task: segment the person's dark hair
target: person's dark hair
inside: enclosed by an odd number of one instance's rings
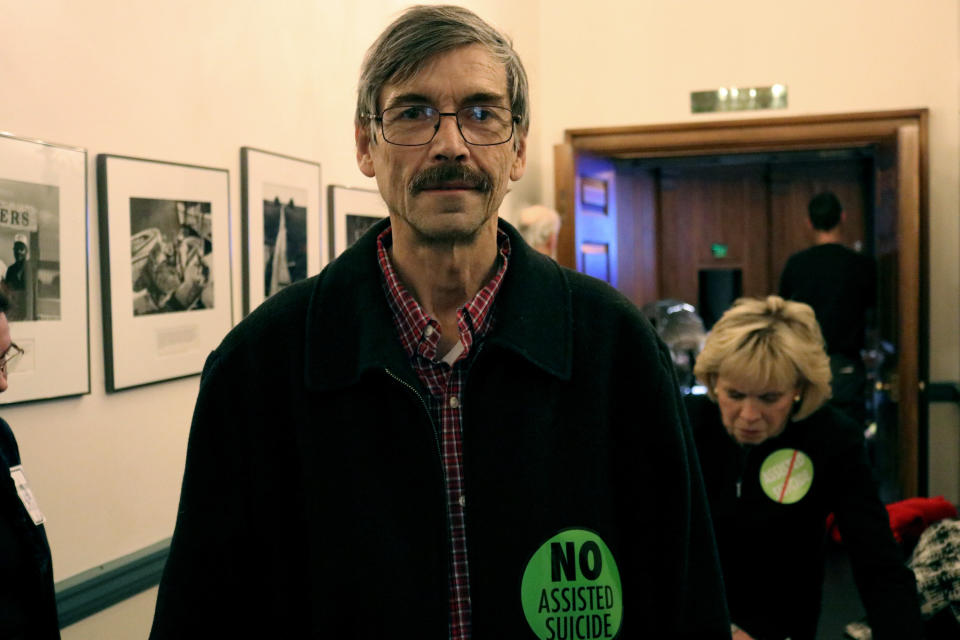
[[[529,128],[529,92],[526,72],[509,38],[495,29],[469,10],[458,6],[414,6],[407,10],[384,31],[368,51],[363,63],[359,85],[355,124],[372,123],[368,114],[378,114],[378,100],[383,86],[390,82],[402,82],[415,76],[425,61],[433,56],[465,45],[480,44],[486,47],[496,59],[505,65],[510,108],[513,114],[521,118],[517,128],[525,135]],[[376,128],[371,132],[375,140]]]
[[[817,195],[810,200],[808,207],[809,218],[814,228],[819,231],[828,231],[836,227],[840,222],[843,209],[839,200],[833,192],[824,192]]]

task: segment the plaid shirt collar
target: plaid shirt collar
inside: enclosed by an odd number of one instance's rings
[[[436,319],[431,318],[402,283],[390,260],[388,251],[392,244],[392,229],[388,226],[377,238],[377,254],[387,300],[405,352],[411,360],[418,355],[432,362],[445,361],[450,364],[467,357],[475,340],[485,335],[491,326],[493,317],[491,310],[508,265],[510,250],[510,239],[501,229],[497,230],[498,258],[499,265],[492,279],[465,305],[457,312],[460,344],[448,354],[437,354],[440,337],[440,325]]]

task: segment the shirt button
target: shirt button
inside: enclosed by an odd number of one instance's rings
[[[427,325],[424,331],[426,337],[429,337],[433,335],[435,331],[434,327],[431,325]]]
[[[449,407],[452,408],[457,408],[460,406],[460,402],[457,396],[451,396],[449,400]]]
[[[464,508],[466,504],[466,499],[465,495],[461,495],[458,500],[458,502],[461,508]]]

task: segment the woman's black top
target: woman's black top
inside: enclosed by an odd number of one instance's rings
[[[823,407],[802,421],[790,422],[782,434],[755,446],[741,446],[724,430],[717,405],[704,396],[688,398],[687,405],[708,494],[732,621],[760,640],[814,640],[819,616],[824,575],[827,514],[834,513],[849,556],[855,580],[876,640],[909,640],[922,637],[914,576],[905,564],[891,532],[887,512],[878,497],[858,425],[830,406]]]

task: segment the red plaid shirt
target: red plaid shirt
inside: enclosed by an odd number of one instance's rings
[[[387,251],[393,242],[389,227],[377,237],[378,260],[384,279],[383,286],[401,342],[414,370],[428,391],[426,401],[434,424],[440,426],[442,458],[445,477],[451,551],[449,573],[450,595],[450,615],[449,636],[451,640],[468,640],[471,636],[471,608],[465,522],[466,496],[462,473],[462,394],[469,361],[474,352],[472,348],[489,330],[493,322],[492,308],[506,269],[510,252],[509,238],[502,231],[498,231],[499,266],[494,276],[457,314],[459,341],[448,354],[437,353],[442,328],[436,319],[431,318],[400,281],[390,261]]]

